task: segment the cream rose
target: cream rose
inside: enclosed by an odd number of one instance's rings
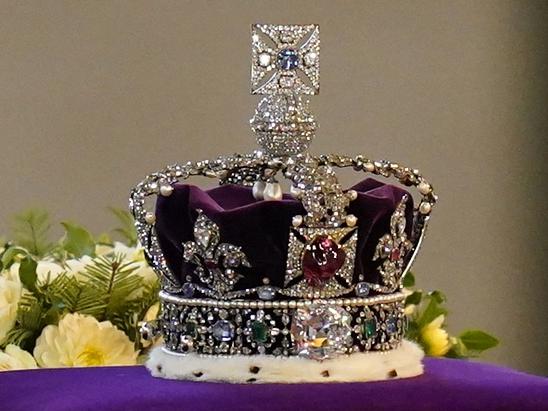
[[[18,304],[22,294],[23,288],[19,278],[18,271],[14,273],[10,270],[5,270],[0,275],[0,345],[4,342],[8,332],[12,329],[15,324],[17,314]]]
[[[51,325],[45,327],[37,340],[34,355],[39,365],[43,367],[75,367],[121,365],[135,365],[138,354],[134,349],[134,345],[124,333],[108,321],[99,322],[93,317],[75,313],[64,316],[57,326]]]
[[[31,354],[17,346],[12,344],[8,344],[5,349],[4,352],[0,351],[0,371],[4,371],[26,369],[32,369],[37,368],[36,362]]]
[[[151,282],[156,280],[157,276],[145,260],[143,247],[139,245],[136,247],[129,247],[120,242],[115,242],[113,246],[100,245],[96,246],[96,254],[100,256],[104,256],[112,254],[118,254],[123,256],[125,262],[132,262],[131,267],[135,268],[134,274],[141,276],[146,282]]]

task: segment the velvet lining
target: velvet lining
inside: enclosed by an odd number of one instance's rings
[[[159,242],[170,270],[184,283],[186,275],[192,275],[193,265],[182,262],[183,243],[193,239],[193,228],[197,215],[197,209],[203,210],[204,214],[220,227],[221,241],[242,247],[253,268],[238,269],[245,276],[237,284],[237,289],[251,288],[261,285],[263,277],[268,277],[272,285],[282,287],[285,272],[289,233],[293,216],[306,213],[300,201],[286,194],[281,201],[256,201],[250,188],[236,185],[227,185],[207,190],[203,190],[193,185],[177,183],[171,196],[158,198],[156,210],[156,230]],[[380,237],[389,232],[390,217],[406,192],[398,187],[382,183],[373,179],[365,179],[351,188],[358,192],[358,198],[350,203],[348,212],[358,217],[358,238],[355,269],[355,281],[360,273],[369,282],[379,282],[379,275],[377,270],[378,262],[372,260],[376,245]],[[412,233],[412,200],[410,196],[407,208],[407,232]]]

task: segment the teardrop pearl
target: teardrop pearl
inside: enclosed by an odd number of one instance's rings
[[[281,187],[279,183],[266,183],[265,190],[264,188],[263,196],[264,200],[271,200],[278,201],[282,199],[283,195],[283,193]]]
[[[266,185],[264,181],[259,180],[254,183],[252,190],[253,197],[257,200],[263,200],[263,195],[265,188]]]

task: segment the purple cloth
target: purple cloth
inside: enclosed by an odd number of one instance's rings
[[[548,410],[548,379],[526,374],[509,369],[490,365],[459,360],[439,359],[425,359],[426,372],[422,376],[403,380],[367,383],[355,383],[240,385],[198,382],[171,381],[151,377],[145,367],[117,367],[0,372],[0,410],[11,411],[125,411],[211,411],[270,411],[275,410],[294,411],[400,411],[488,411],[492,410],[525,411],[537,411]]]
[[[262,285],[262,277],[268,277],[272,285],[282,287],[285,273],[288,241],[292,217],[298,214],[305,214],[302,204],[287,194],[282,201],[258,201],[254,199],[250,188],[236,185],[227,185],[205,191],[195,186],[186,184],[176,184],[174,192],[168,197],[159,196],[156,212],[156,229],[159,241],[170,270],[183,282],[186,275],[192,275],[194,266],[183,262],[183,242],[194,239],[193,228],[197,215],[196,209],[202,209],[205,215],[219,226],[221,234],[221,241],[241,246],[253,268],[239,268],[238,271],[245,276],[237,283],[237,289],[253,288]],[[358,198],[349,205],[349,213],[354,214],[358,219],[359,236],[356,253],[355,277],[363,273],[367,282],[379,283],[378,261],[372,261],[374,252],[380,237],[390,231],[390,217],[406,191],[400,188],[382,183],[373,179],[367,179],[351,187],[358,192]],[[412,231],[412,201],[410,197],[407,208],[407,231],[409,235]]]

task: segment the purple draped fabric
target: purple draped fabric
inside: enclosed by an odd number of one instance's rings
[[[241,246],[253,268],[239,268],[239,272],[245,276],[237,284],[238,289],[251,288],[261,285],[262,277],[268,277],[273,285],[283,287],[289,233],[292,217],[298,214],[306,214],[300,202],[287,195],[280,201],[258,201],[254,199],[250,188],[233,185],[223,186],[205,191],[195,186],[184,184],[177,184],[173,193],[168,197],[160,196],[157,203],[156,220],[157,235],[168,265],[183,283],[185,276],[191,275],[193,266],[183,262],[182,254],[183,250],[182,243],[193,239],[193,226],[197,216],[196,209],[202,209],[205,215],[212,220],[220,227],[221,241]],[[389,232],[390,217],[406,191],[400,188],[382,183],[372,179],[366,179],[351,188],[358,192],[358,198],[350,204],[348,212],[358,217],[359,240],[357,245],[355,275],[364,274],[366,281],[379,283],[378,262],[372,261],[375,248],[380,237]],[[410,198],[407,209],[407,232],[411,234],[412,212],[412,199]]]
[[[505,368],[459,360],[437,359],[425,359],[426,370],[424,375],[410,379],[368,383],[356,383],[239,385],[199,382],[170,381],[151,377],[144,367],[118,367],[17,371],[0,373],[0,410],[5,411],[189,411],[270,411],[274,410],[295,411],[472,411],[539,411],[548,410],[548,379],[526,374]]]

